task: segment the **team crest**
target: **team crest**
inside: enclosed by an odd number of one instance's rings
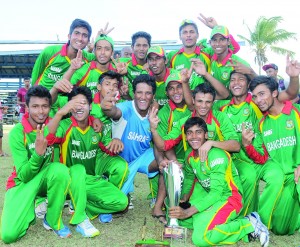
[[[225,71],[226,72],[223,72],[221,76],[222,80],[227,80],[229,77],[229,73]]]
[[[294,127],[294,125],[293,120],[290,119],[286,121],[286,128],[289,129],[293,129]]]
[[[206,132],[208,133],[208,139],[212,139],[214,137],[214,133],[215,132],[211,131]]]
[[[94,137],[93,135],[91,139],[93,144],[99,143],[98,142],[98,140],[96,135],[94,135]]]
[[[243,115],[246,116],[248,116],[250,112],[249,109],[250,108],[245,108],[243,111]]]

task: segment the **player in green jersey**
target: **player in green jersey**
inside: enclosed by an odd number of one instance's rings
[[[115,65],[111,60],[114,50],[114,42],[112,38],[105,35],[101,35],[96,38],[94,52],[96,59],[86,64],[82,65],[82,60],[80,56],[76,57],[75,61],[72,61],[71,65],[67,72],[64,74],[63,78],[69,80],[73,85],[80,86],[86,86],[92,91],[93,97],[98,92],[97,87],[99,79],[102,73],[110,70],[117,71],[122,74],[126,74],[127,72],[125,63],[117,63],[114,59]]]
[[[47,141],[44,135],[44,127],[49,121],[48,117],[51,104],[51,96],[48,90],[41,86],[34,86],[29,89],[26,95],[26,105],[29,111],[22,117],[22,122],[17,124],[10,132],[9,143],[14,163],[14,170],[7,183],[7,191],[5,195],[3,211],[1,222],[2,227],[1,234],[3,242],[8,243],[14,242],[25,235],[30,225],[35,223],[35,199],[39,196],[47,196],[49,205],[47,214],[44,219],[43,225],[48,230],[52,229],[61,238],[69,237],[71,233],[68,227],[64,226],[62,219],[62,212],[70,180],[70,176],[67,168],[62,164],[58,162],[52,162],[53,151],[53,147],[47,145]]]
[[[133,80],[139,75],[142,74],[148,74],[147,53],[151,45],[151,35],[148,33],[143,31],[139,31],[139,32],[134,33],[131,38],[132,42],[131,47],[133,52],[131,58],[120,58],[120,62],[125,62],[127,65],[127,72],[126,77],[128,78],[129,82],[129,94],[133,100],[134,95],[132,85]]]
[[[121,190],[98,174],[99,166],[106,165],[107,162],[117,162],[120,160],[127,164],[122,158],[115,159],[111,159],[110,155],[115,155],[124,149],[121,141],[116,139],[107,144],[107,142],[100,133],[96,133],[92,127],[93,116],[92,118],[89,113],[92,101],[91,91],[86,87],[74,87],[68,96],[69,102],[61,109],[57,112],[52,120],[49,124],[49,134],[47,137],[50,143],[60,143],[61,151],[61,161],[70,168],[71,182],[69,192],[75,212],[70,221],[70,224],[77,225],[76,230],[86,237],[92,237],[99,235],[99,231],[93,227],[88,218],[92,219],[96,217],[100,214],[99,220],[104,223],[112,221],[111,213],[121,211],[125,209],[128,203],[126,195],[120,191]],[[62,117],[68,113],[72,113],[72,117],[61,121]],[[125,179],[129,169],[124,169],[123,180]],[[105,151],[108,155],[103,155]],[[97,158],[100,154],[101,159]]]
[[[196,199],[192,201],[190,207],[184,209],[179,206],[169,208],[169,217],[180,219],[179,224],[193,229],[192,242],[198,246],[205,246],[229,244],[233,244],[242,239],[248,242],[248,235],[259,239],[262,246],[268,246],[269,240],[269,233],[267,229],[260,220],[259,215],[254,212],[243,218],[238,218],[242,208],[242,202],[241,187],[239,177],[231,158],[230,154],[223,150],[218,148],[213,148],[208,151],[207,159],[202,160],[199,150],[205,143],[208,137],[208,131],[207,126],[204,120],[198,117],[192,117],[185,122],[184,129],[187,140],[192,149],[186,160],[186,164],[184,168],[185,174],[182,191],[183,202],[187,200],[191,187],[195,180],[201,189],[196,191],[197,195]]]
[[[282,102],[278,100],[278,84],[273,77],[260,76],[253,79],[250,84],[253,99],[260,109],[265,114],[259,124],[259,130],[262,135],[264,143],[270,156],[284,172],[285,176],[283,189],[277,205],[273,213],[273,218],[272,231],[276,234],[282,235],[285,234],[293,234],[300,226],[300,214],[299,216],[300,196],[299,180],[300,172],[300,152],[298,143],[300,139],[300,110],[299,106],[288,101]],[[296,61],[289,61],[287,58],[287,73],[290,77],[290,81],[293,82],[299,86],[300,63]],[[298,93],[298,90],[293,92]]]
[[[105,139],[110,140],[112,137],[112,123],[111,119],[104,114],[101,107],[101,102],[106,95],[110,94],[115,95],[119,90],[119,85],[121,85],[122,81],[121,75],[113,71],[107,71],[102,74],[99,79],[99,82],[97,87],[98,91],[95,95],[93,99],[92,107],[91,111],[91,115],[101,120],[103,124],[102,130],[102,134]],[[119,156],[106,157],[106,163],[103,162],[103,157],[99,155],[97,163],[102,161],[102,165],[97,167],[98,168],[97,175],[103,175],[108,178],[108,182],[109,181],[119,188],[121,188],[124,182],[124,174],[126,174],[125,178],[127,178],[128,169],[128,165],[123,159],[119,159]]]
[[[167,62],[166,55],[164,49],[160,46],[153,46],[148,49],[147,58],[147,63],[150,71],[149,74],[155,78],[157,90],[156,88],[155,100],[158,102],[160,108],[164,106],[164,105],[168,103],[168,98],[166,94],[166,81],[168,77],[174,70],[166,67]]]

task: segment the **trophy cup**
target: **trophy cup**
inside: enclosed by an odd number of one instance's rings
[[[164,168],[164,179],[166,187],[168,203],[168,208],[176,206],[179,206],[181,194],[181,189],[184,176],[179,166],[175,162],[171,161],[169,161],[168,165],[169,166]],[[164,236],[165,238],[178,239],[182,239],[184,242],[186,238],[186,228],[182,227],[179,226],[178,221],[178,220],[174,218],[170,218],[169,217],[167,226],[165,227]]]

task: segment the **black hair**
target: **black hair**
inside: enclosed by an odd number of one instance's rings
[[[267,87],[271,92],[271,93],[276,90],[278,90],[278,84],[276,80],[272,77],[267,77],[269,76],[260,75],[262,76],[257,76],[253,79],[251,81],[249,87],[250,91],[253,91],[258,85],[265,84]]]
[[[88,31],[88,39],[89,41],[92,33],[92,29],[90,25],[87,21],[80,19],[74,19],[70,27],[69,34],[70,35],[72,34],[75,28],[80,27],[86,28]]]
[[[145,38],[147,41],[150,48],[151,44],[151,35],[148,33],[143,31],[139,31],[139,32],[134,33],[131,38],[132,42],[132,46],[136,45],[135,44],[137,39],[140,38]]]
[[[197,34],[199,34],[197,25],[195,24],[197,23],[191,22],[184,22],[184,24],[179,27],[179,37],[181,34],[181,32],[183,28],[189,25],[193,26],[196,31]]]
[[[85,96],[87,99],[89,104],[91,104],[93,100],[91,91],[88,87],[84,86],[74,86],[72,90],[68,95],[68,101],[69,101],[74,97],[80,94]]]
[[[31,97],[46,98],[48,99],[50,107],[52,103],[52,98],[50,93],[48,89],[40,85],[36,85],[38,86],[33,86],[29,88],[25,96],[26,105],[29,106],[29,104]]]
[[[110,70],[108,71],[107,71],[101,74],[101,77],[100,75],[98,82],[99,80],[99,84],[102,84],[102,82],[105,77],[109,77],[111,79],[116,79],[118,83],[118,86],[122,81],[122,75],[114,71]]]
[[[29,77],[24,77],[23,81],[27,80],[31,80],[31,78]]]
[[[248,85],[250,83],[251,79],[249,75],[247,74],[241,73],[236,71],[236,70],[232,70],[234,71],[231,71],[230,76],[230,80],[232,75],[237,73],[240,74],[244,75],[246,79]]]
[[[195,95],[200,92],[205,94],[209,94],[208,93],[212,95],[213,96],[213,100],[215,100],[216,94],[216,92],[214,88],[207,82],[200,84],[197,86],[195,88],[193,92],[193,97],[195,100]]]
[[[152,91],[153,95],[155,94],[156,90],[156,82],[154,77],[147,74],[142,74],[138,76],[134,79],[132,84],[133,88],[133,92],[135,93],[137,84],[141,83],[145,83],[150,86],[152,87]]]
[[[199,117],[192,117],[190,118],[185,122],[184,127],[184,133],[186,134],[188,130],[192,127],[196,125],[203,129],[205,133],[208,131],[206,122],[201,118]]]

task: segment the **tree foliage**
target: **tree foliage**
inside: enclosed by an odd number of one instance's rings
[[[249,45],[251,50],[255,55],[254,61],[259,67],[259,73],[261,73],[261,69],[262,65],[268,61],[267,52],[270,51],[280,55],[285,55],[289,54],[293,56],[296,52],[277,46],[283,42],[292,39],[297,40],[296,35],[298,34],[291,32],[287,31],[278,27],[280,22],[284,19],[280,16],[278,16],[267,18],[261,15],[256,22],[255,26],[252,31],[247,24],[246,26],[249,32],[249,37],[241,36],[243,35],[238,35],[239,38],[245,41]]]

